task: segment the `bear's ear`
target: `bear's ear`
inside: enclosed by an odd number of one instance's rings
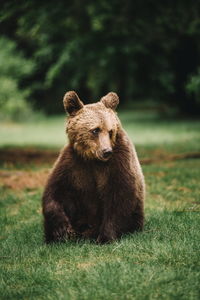
[[[109,92],[108,94],[103,97],[102,97],[100,101],[108,108],[110,108],[114,110],[115,110],[119,103],[119,98],[117,94],[113,92]]]
[[[65,111],[69,113],[69,115],[75,115],[76,112],[82,108],[83,108],[84,104],[82,102],[79,98],[75,91],[69,91],[64,95],[63,102],[65,110]]]

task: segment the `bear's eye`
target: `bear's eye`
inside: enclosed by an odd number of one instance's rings
[[[94,129],[93,128],[92,132],[95,136],[96,135],[100,132],[100,128],[98,127]]]
[[[111,129],[109,132],[109,136],[111,139],[113,135],[113,131]]]

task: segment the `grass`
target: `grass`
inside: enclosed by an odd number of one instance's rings
[[[64,129],[65,120],[63,115],[63,117],[53,117],[45,119],[46,118],[40,119],[36,122],[19,123],[5,122],[1,124],[0,131],[0,147],[10,146],[14,146],[27,147],[27,146],[43,148],[57,148],[62,147],[66,140]]]
[[[199,251],[200,231],[200,205],[199,192],[200,158],[176,161],[166,161],[143,166],[147,187],[147,196],[145,209],[146,215],[146,223],[144,232],[127,236],[109,245],[100,246],[86,241],[73,241],[62,244],[49,246],[44,245],[42,228],[41,205],[40,201],[42,192],[41,186],[12,189],[2,183],[0,188],[1,202],[1,272],[0,299],[9,299],[101,299],[199,299],[200,289],[200,255]],[[194,121],[165,121],[151,115],[146,116],[134,114],[132,119],[131,113],[121,113],[121,119],[132,139],[137,142],[139,155],[150,157],[163,151],[168,154],[199,151],[198,131],[200,126],[200,122]],[[16,139],[20,134],[13,131],[14,125],[3,124],[4,134],[0,133],[1,146],[21,146],[52,148],[60,147],[65,139],[62,132],[63,122],[62,118],[54,118],[49,120],[42,120],[34,127],[33,123],[20,125],[21,139]],[[39,165],[34,168],[35,173],[47,167]],[[15,164],[9,167],[9,172],[16,172]],[[30,164],[22,166],[25,170],[31,169]],[[8,170],[6,164],[2,168]],[[9,133],[10,140],[6,137]],[[10,144],[13,135],[15,137]]]

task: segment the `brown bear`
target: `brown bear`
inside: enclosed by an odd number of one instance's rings
[[[66,92],[63,100],[65,109],[69,116],[67,123],[66,130],[69,139],[69,143],[61,152],[49,177],[43,196],[43,207],[45,238],[46,242],[64,241],[69,238],[74,237],[78,237],[89,238],[95,240],[99,243],[104,243],[112,241],[122,236],[122,234],[131,233],[137,230],[142,230],[144,221],[144,197],[145,189],[144,178],[136,152],[126,133],[123,129],[115,111],[115,109],[119,103],[119,99],[116,93],[110,92],[97,103],[85,105],[74,91]]]

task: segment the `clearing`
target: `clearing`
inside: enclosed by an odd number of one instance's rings
[[[125,128],[136,145],[139,156],[142,163],[147,185],[147,193],[145,209],[146,215],[145,229],[142,233],[125,236],[120,240],[108,245],[100,246],[88,241],[72,241],[58,245],[46,246],[43,241],[41,206],[41,195],[46,179],[59,150],[65,144],[64,123],[64,118],[56,117],[23,124],[5,123],[0,124],[0,156],[1,244],[1,299],[89,299],[93,300],[130,299],[199,299],[200,288],[200,256],[199,252],[200,230],[200,203],[199,190],[200,168],[200,122],[196,120],[172,120],[162,119],[154,113],[136,112],[120,112],[120,117]]]

